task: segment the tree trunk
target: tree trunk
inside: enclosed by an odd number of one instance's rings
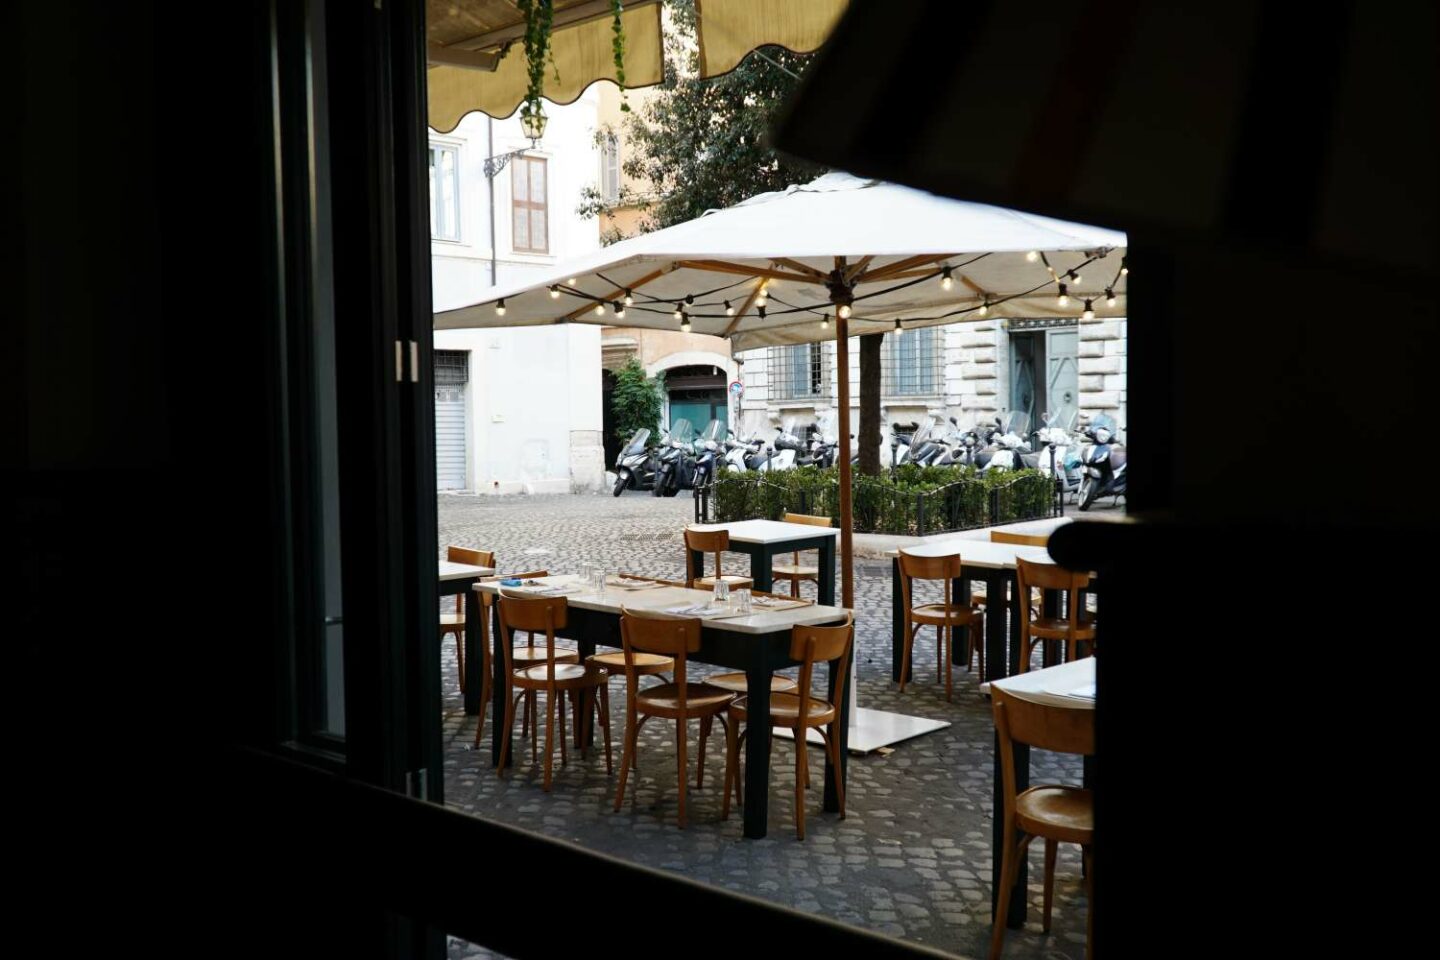
[[[859,377],[860,381],[859,400],[859,426],[857,432],[859,447],[858,473],[867,476],[879,476],[881,471],[880,452],[884,426],[881,421],[880,403],[881,387],[881,350],[884,334],[872,334],[859,337]]]

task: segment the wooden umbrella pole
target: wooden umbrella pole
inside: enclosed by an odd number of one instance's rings
[[[848,336],[848,320],[836,312],[836,324],[838,413],[838,445],[840,516],[840,546],[842,566],[842,606],[854,610],[853,579],[853,529],[850,450],[850,386]]]

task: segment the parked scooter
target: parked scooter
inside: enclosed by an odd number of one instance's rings
[[[694,443],[694,466],[692,484],[693,495],[698,496],[701,488],[707,486],[714,480],[721,444],[720,436],[721,426],[719,419],[712,419],[700,436]]]
[[[616,464],[616,480],[613,493],[617,498],[627,488],[643,489],[653,486],[657,462],[653,452],[647,449],[650,432],[649,428],[640,428],[618,454]]]
[[[1080,456],[1085,474],[1079,490],[1079,510],[1086,511],[1100,495],[1120,497],[1126,493],[1126,456],[1124,448],[1118,441],[1118,433],[1114,420],[1108,415],[1102,414],[1095,417],[1085,429],[1085,435],[1089,442],[1082,447]]]
[[[1027,438],[1029,423],[1029,414],[1023,411],[1010,411],[998,418],[999,426],[992,440],[993,448],[982,469],[986,471],[1021,469],[1028,466],[1038,466],[1038,458],[1028,463],[1024,457],[1032,453]]]
[[[1057,485],[1064,494],[1074,494],[1078,492],[1082,479],[1081,460],[1071,434],[1079,411],[1072,411],[1068,413],[1045,415],[1045,426],[1035,433],[1037,441],[1044,448],[1039,461],[1039,469],[1044,473],[1057,479]]]
[[[728,438],[722,443],[725,449],[720,469],[728,473],[744,473],[762,469],[769,458],[764,442],[748,434],[742,438],[737,438],[732,429]]]
[[[838,464],[840,445],[838,438],[838,421],[834,414],[827,414],[821,416],[817,424],[817,431],[811,443],[811,452],[814,464],[822,468],[834,467]],[[852,433],[849,445],[852,464],[858,463],[858,446]]]
[[[795,417],[786,417],[782,422],[782,426],[777,429],[777,434],[772,442],[773,454],[766,465],[766,470],[773,471],[790,469],[796,466],[797,458],[805,452],[805,445],[794,432],[795,424]]]
[[[688,419],[681,418],[672,425],[667,442],[658,452],[659,462],[652,492],[654,496],[674,497],[682,485],[688,485],[694,464],[693,451],[694,429]]]

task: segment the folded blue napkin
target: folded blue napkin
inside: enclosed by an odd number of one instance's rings
[[[522,584],[522,580],[518,578],[508,578],[500,581],[501,584],[505,586],[519,586]]]

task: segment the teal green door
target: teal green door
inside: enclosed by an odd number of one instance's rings
[[[683,399],[671,394],[669,422],[672,424],[683,418],[691,421],[697,435],[705,428],[712,419],[718,419],[721,424],[721,436],[728,426],[728,405],[723,391],[715,392],[713,396],[695,397],[700,391],[684,391],[688,395]]]

